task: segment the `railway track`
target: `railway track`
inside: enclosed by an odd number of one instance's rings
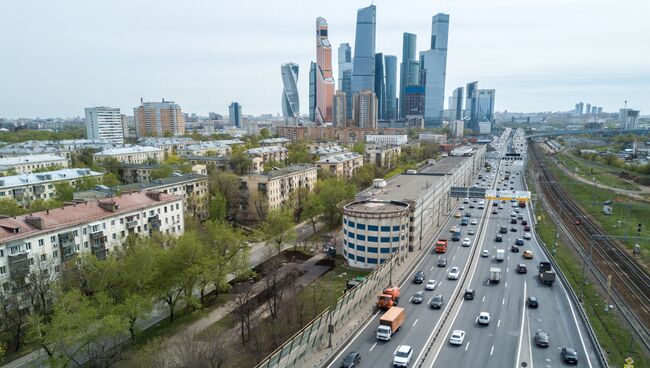
[[[596,277],[602,287],[607,288],[607,276],[611,275],[611,287],[612,301],[619,309],[626,308],[630,311],[623,314],[642,341],[646,349],[650,350],[650,333],[648,327],[650,323],[650,276],[637,264],[633,258],[614,241],[588,216],[582,210],[557,183],[554,175],[543,162],[535,144],[531,144],[529,150],[532,154],[535,175],[534,179],[550,207],[559,214],[564,224],[571,224],[567,227],[578,242],[575,246],[582,248],[577,253],[582,257],[583,264],[591,259],[594,275],[599,272],[601,277]],[[625,305],[619,305],[616,297]],[[580,225],[576,224],[576,220],[581,220]]]

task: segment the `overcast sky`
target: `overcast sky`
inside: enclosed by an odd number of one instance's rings
[[[236,1],[96,0],[4,1],[0,13],[0,117],[66,117],[83,115],[83,107],[102,105],[119,107],[130,116],[142,96],[146,101],[175,100],[185,112],[204,114],[211,111],[226,114],[230,101],[241,102],[244,114],[276,113],[281,111],[280,96],[282,88],[279,65],[292,60],[300,65],[299,87],[302,114],[308,111],[308,63],[315,58],[315,17],[320,16],[327,18],[335,65],[338,45],[344,42],[354,43],[356,10],[371,2],[352,0],[242,0]],[[569,111],[578,100],[604,107],[604,111],[617,111],[624,101],[646,114],[650,112],[650,0],[377,0],[377,52],[397,56],[400,63],[402,32],[417,33],[419,51],[428,48],[432,16],[439,12],[450,13],[450,22],[446,89],[448,96],[455,87],[477,79],[481,88],[496,88],[496,109],[500,111]]]

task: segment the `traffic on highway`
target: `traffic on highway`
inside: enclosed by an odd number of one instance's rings
[[[333,359],[328,367],[386,367],[390,366],[455,367],[552,367],[570,365],[585,367],[600,366],[593,346],[564,285],[558,280],[535,235],[533,213],[529,202],[503,196],[503,198],[461,198],[451,212],[447,223],[431,242],[431,250],[418,262],[402,285],[389,293],[399,293],[399,303],[379,309]],[[507,130],[490,144],[502,159],[489,159],[472,185],[504,193],[527,190],[524,178],[526,149],[523,132]]]

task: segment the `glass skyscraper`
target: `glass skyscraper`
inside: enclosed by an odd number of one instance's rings
[[[432,127],[441,126],[443,118],[445,84],[449,22],[449,15],[440,13],[433,17],[432,22],[431,49],[421,53],[421,65],[425,70],[425,79],[424,83],[425,87],[425,127]]]
[[[450,121],[462,120],[463,116],[463,103],[464,91],[463,87],[458,87],[453,91],[453,95],[449,99]]]
[[[377,98],[378,104],[378,119],[384,119],[385,93],[384,67],[383,60],[383,53],[375,53],[375,67],[374,86],[374,90]]]
[[[385,55],[384,58],[385,82],[385,97],[383,118],[390,120],[397,118],[397,76],[396,72],[397,66],[397,56]]]
[[[311,62],[310,66],[309,77],[309,120],[313,122],[315,119],[315,113],[317,100],[316,99],[316,93],[317,93],[316,89],[317,65],[315,62]]]
[[[469,120],[471,122],[478,121],[477,109],[477,105],[478,81],[474,81],[466,85],[466,98],[465,107],[466,111],[465,115]]]
[[[352,94],[351,85],[353,65],[352,60],[352,51],[349,43],[342,43],[338,49],[338,66],[339,78],[338,80],[339,90],[345,93],[346,105],[346,119],[351,119],[352,115]]]
[[[406,117],[406,109],[404,105],[406,87],[414,85],[419,85],[419,62],[416,58],[416,47],[417,35],[409,33],[403,33],[403,46],[402,61],[400,65],[400,91],[399,95],[400,105],[400,117]]]
[[[494,117],[495,89],[479,89],[477,95],[477,114],[478,122],[492,122]]]
[[[299,108],[299,95],[297,85],[299,70],[299,65],[294,63],[286,63],[281,65],[281,74],[283,83],[282,100],[282,111],[286,122],[291,121],[296,124],[300,117]]]
[[[352,80],[351,87],[352,93],[356,93],[366,90],[374,91],[375,61],[376,18],[376,7],[372,5],[365,8],[359,9],[357,15],[356,32]]]

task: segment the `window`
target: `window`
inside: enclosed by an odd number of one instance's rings
[[[368,230],[371,231],[378,231],[378,228],[380,228],[376,225],[368,225]]]
[[[361,262],[365,262],[365,257],[361,256],[357,256],[357,261]]]
[[[27,250],[31,250],[31,244],[30,242],[26,242],[25,245],[25,249]],[[40,240],[39,243],[40,245]]]
[[[377,258],[368,258],[367,261],[367,263],[372,264],[377,264]]]
[[[344,235],[347,235],[347,229],[344,228],[343,233],[344,231]]]
[[[0,258],[3,258],[4,256],[4,250],[2,249],[0,249]]]
[[[84,226],[82,233],[84,235],[88,234],[87,233],[87,230]]]
[[[381,241],[382,243],[386,243],[390,242],[390,237],[381,237]]]
[[[58,265],[57,264],[54,268],[55,272],[58,272],[56,273],[60,272],[60,266]]]
[[[355,223],[351,221],[348,221],[348,225],[351,227],[354,227],[355,225]]]
[[[348,234],[347,234],[349,238],[353,238],[354,240],[355,234],[352,232],[348,232]]]
[[[351,260],[355,260],[355,258],[354,254],[348,253],[348,258]]]
[[[366,225],[361,223],[357,223],[357,229],[365,230],[366,229]]]
[[[88,243],[86,240],[84,243],[84,248],[88,248]]]
[[[120,218],[120,224],[124,224],[124,218]]]
[[[348,242],[348,247],[351,249],[355,249],[355,244],[351,242]]]
[[[73,234],[75,237],[78,236],[78,232],[79,231],[75,230],[74,229]]]
[[[121,237],[123,238],[125,235],[125,231],[121,231]]]
[[[34,265],[34,260],[33,258],[29,258],[29,265],[32,266]]]
[[[6,266],[0,266],[0,275],[4,275],[6,272]]]
[[[356,238],[359,240],[365,240],[365,235],[361,234],[357,234]]]
[[[58,256],[58,250],[54,250],[52,253],[52,257],[55,258],[59,257]]]
[[[44,245],[44,239],[39,239],[38,242],[39,247],[45,246]]]
[[[111,226],[114,226],[115,224],[115,220],[111,220]]]
[[[378,237],[374,236],[368,236],[368,242],[378,242]]]
[[[45,262],[47,259],[47,255],[45,254],[41,254],[40,256],[40,260],[43,262]]]
[[[393,225],[393,231],[399,231],[400,227],[399,225],[395,225],[394,227]]]
[[[179,205],[180,204],[176,203],[176,210],[179,210]]]
[[[117,234],[115,233],[112,234],[112,239],[115,240],[117,239]]]
[[[380,253],[386,253],[384,254],[390,253],[390,248],[385,247],[381,247],[383,248],[380,248]]]
[[[366,247],[362,245],[358,245],[357,243],[356,248],[359,251],[365,251],[366,249]]]
[[[392,238],[392,241],[395,242],[399,242],[399,236],[396,236]]]
[[[390,231],[390,226],[381,226],[381,230],[382,232],[386,232]]]
[[[56,237],[55,236],[51,236],[51,243],[56,243]]]
[[[368,247],[368,252],[373,253],[378,253],[378,248],[376,247]]]

